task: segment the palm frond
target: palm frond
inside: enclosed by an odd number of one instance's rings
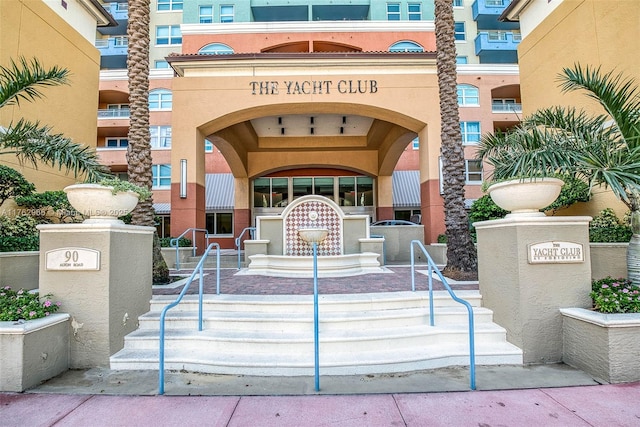
[[[20,162],[30,162],[36,169],[39,161],[49,166],[56,167],[60,170],[64,168],[73,172],[75,176],[86,174],[89,181],[95,181],[109,174],[105,166],[100,163],[97,154],[87,146],[76,143],[61,134],[52,134],[50,126],[44,126],[21,119],[0,132],[0,154],[15,154]]]
[[[7,105],[19,105],[21,100],[30,101],[44,97],[41,91],[43,87],[57,86],[67,84],[70,72],[66,69],[54,66],[46,70],[35,57],[29,61],[25,57],[20,57],[17,63],[12,59],[8,67],[0,66],[0,108]]]

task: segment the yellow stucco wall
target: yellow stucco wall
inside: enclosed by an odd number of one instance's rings
[[[518,49],[523,110],[525,116],[540,108],[556,105],[574,105],[596,114],[603,114],[601,107],[586,97],[583,92],[562,93],[558,87],[557,77],[564,67],[571,67],[577,63],[582,65],[601,66],[603,71],[614,70],[640,81],[640,58],[636,48],[640,35],[640,2],[636,0],[564,0],[544,21],[523,39]],[[594,196],[594,202],[590,204],[580,204],[568,210],[559,211],[559,214],[581,214],[594,215],[606,207],[613,207],[621,217],[627,209],[623,204],[618,202],[607,192],[599,189]]]
[[[29,58],[36,57],[46,67],[57,66],[70,69],[70,85],[42,89],[46,97],[32,102],[21,102],[20,106],[3,107],[0,111],[0,125],[6,126],[22,117],[54,127],[51,132],[61,133],[77,142],[93,147],[96,146],[98,93],[100,54],[92,44],[80,35],[65,21],[40,0],[2,0],[0,4],[0,64],[7,66],[10,60],[22,56]],[[30,164],[20,165],[13,155],[0,156],[0,163],[10,166],[20,171],[26,179],[36,184],[37,191],[58,190],[83,178],[68,176],[64,172],[41,165],[35,171]]]

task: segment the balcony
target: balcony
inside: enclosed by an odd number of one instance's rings
[[[479,33],[475,40],[475,53],[479,58],[481,63],[517,63],[517,47],[521,40],[521,36],[519,32],[488,31]]]
[[[101,69],[127,69],[126,63],[128,44],[128,38],[125,36],[118,36],[116,37],[110,37],[106,39],[97,39],[95,45],[99,50],[101,55]]]
[[[498,18],[510,2],[510,0],[476,0],[472,5],[472,12],[474,21],[476,21],[478,30],[510,30],[519,29],[519,22],[500,22]]]
[[[513,113],[522,114],[522,103],[492,103],[492,113]]]
[[[122,35],[126,34],[127,25],[128,21],[128,3],[117,2],[112,2],[105,5],[108,11],[118,24],[116,27],[98,27],[97,30],[100,34],[107,35]]]
[[[125,119],[130,119],[130,110],[127,108],[122,108],[120,109],[98,109],[98,119],[112,119],[116,118]]]

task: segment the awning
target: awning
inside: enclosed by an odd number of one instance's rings
[[[153,205],[153,209],[154,209],[156,214],[161,215],[166,215],[171,213],[171,204],[169,203],[154,203]]]
[[[218,210],[234,210],[235,190],[234,178],[232,174],[206,174],[205,181],[206,197],[205,204],[205,208],[207,211]]]
[[[396,208],[402,207],[415,208],[419,208],[421,205],[420,192],[420,172],[417,170],[410,170],[406,171],[394,171],[392,177],[393,206]]]

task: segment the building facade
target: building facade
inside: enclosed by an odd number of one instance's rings
[[[205,228],[224,246],[231,247],[235,238],[260,215],[278,214],[295,198],[305,194],[321,194],[332,198],[347,213],[366,213],[374,220],[394,218],[405,219],[421,213],[426,242],[434,242],[444,229],[439,161],[440,125],[435,54],[433,1],[353,1],[339,5],[329,1],[251,1],[151,0],[150,115],[154,180],[154,201],[162,235],[175,237],[190,227]],[[468,202],[480,196],[483,173],[481,164],[475,159],[474,146],[482,133],[511,126],[519,120],[520,96],[518,72],[515,55],[518,38],[517,25],[497,21],[508,0],[454,1],[459,68],[458,74],[461,127],[465,149]],[[97,45],[102,53],[97,144],[103,162],[125,178],[128,117],[128,100],[126,74],[126,2],[115,2],[105,5],[121,26],[98,31]]]

